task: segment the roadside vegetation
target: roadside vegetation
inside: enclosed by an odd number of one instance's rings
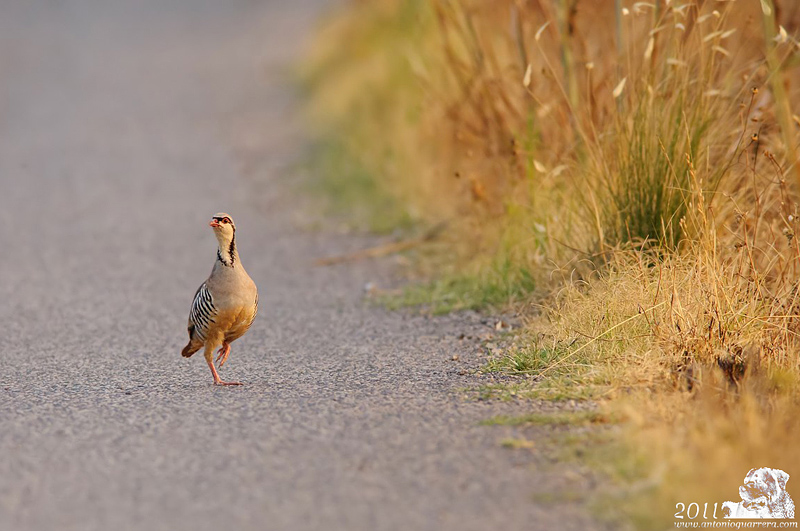
[[[620,423],[620,436],[602,445],[582,441],[599,452],[593,463],[621,485],[617,499],[602,504],[642,528],[670,525],[676,503],[738,501],[737,488],[750,468],[764,466],[800,472],[800,291],[798,128],[800,103],[800,4],[770,0],[717,2],[699,0],[636,2],[617,0],[364,0],[351,2],[322,29],[304,75],[311,92],[310,114],[319,131],[321,184],[369,228],[386,231],[446,226],[434,243],[416,249],[418,281],[393,301],[441,312],[469,308],[515,309],[526,323],[501,352],[490,354],[485,370],[516,376],[508,383],[479,389],[482,397],[596,400],[601,412],[577,416],[581,423]],[[501,419],[505,424],[549,423],[533,413],[529,419]]]

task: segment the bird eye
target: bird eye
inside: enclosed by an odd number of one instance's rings
[[[229,218],[225,217],[226,218],[223,218],[222,222],[226,224],[230,223],[231,222]]]

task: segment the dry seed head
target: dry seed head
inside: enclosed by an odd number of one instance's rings
[[[651,37],[648,42],[647,47],[644,54],[644,58],[646,59],[650,59],[654,50],[654,46],[655,42],[653,37]]]
[[[564,171],[568,169],[568,166],[563,164],[556,167],[552,170],[550,171],[550,175],[553,179],[559,175]]]
[[[751,88],[751,91],[752,95],[756,95],[760,92],[759,91],[758,87],[755,86]]]
[[[623,92],[624,89],[626,84],[627,78],[628,77],[625,77],[619,82],[617,86],[613,89],[612,94],[615,99],[619,98]]]
[[[690,6],[689,2],[680,6],[673,8],[673,11],[684,17],[686,16],[686,14],[687,10]]]
[[[537,43],[540,39],[541,35],[545,29],[550,23],[550,21],[548,21],[539,28],[536,33],[534,38]]]
[[[779,25],[779,31],[778,35],[775,36],[774,41],[780,43],[786,43],[788,40],[788,34],[785,28],[781,25],[780,27]]]

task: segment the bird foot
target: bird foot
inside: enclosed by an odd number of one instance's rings
[[[214,385],[221,386],[239,386],[244,385],[240,382],[227,382],[220,380],[214,382]]]
[[[206,360],[211,371],[214,382],[214,385],[224,386],[228,386],[243,385],[239,382],[226,382],[221,380],[217,371],[212,362],[212,356],[207,353],[206,356]],[[228,346],[227,350],[229,351],[230,347]]]

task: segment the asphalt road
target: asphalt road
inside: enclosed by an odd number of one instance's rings
[[[479,365],[478,344],[459,335],[478,336],[492,330],[476,314],[430,318],[386,311],[363,302],[362,285],[390,279],[391,262],[366,262],[327,268],[313,267],[314,258],[360,248],[369,240],[328,230],[310,230],[306,209],[291,191],[292,169],[305,153],[296,100],[285,78],[285,66],[296,59],[322,8],[320,0],[281,2],[171,0],[35,2],[0,1],[0,507],[0,530],[290,530],[587,529],[593,524],[574,504],[538,504],[536,495],[571,486],[572,478],[543,467],[535,452],[506,450],[498,441],[518,433],[512,428],[478,426],[478,421],[503,411],[521,411],[529,405],[466,401],[459,390],[482,382],[464,371]],[[218,210],[235,215],[241,259],[260,289],[260,315],[248,334],[236,342],[222,376],[246,383],[242,388],[215,388],[201,355],[186,360],[180,356],[191,297],[214,263],[216,244],[206,221]]]

